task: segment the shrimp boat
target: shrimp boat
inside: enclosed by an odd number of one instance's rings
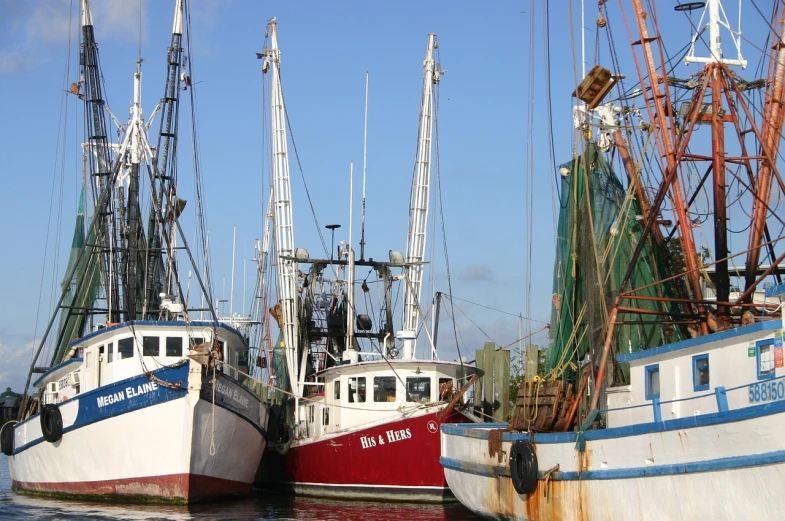
[[[781,150],[785,94],[785,7],[781,2],[737,3],[726,12],[739,18],[731,22],[719,0],[677,4],[674,12],[662,14],[663,5],[632,0],[615,7],[600,1],[597,23],[598,41],[612,38],[612,30],[628,28],[637,76],[633,85],[618,72],[596,64],[572,94],[583,102],[574,109],[576,133],[580,138],[577,157],[556,169],[561,188],[548,360],[541,380],[523,383],[518,392],[515,413],[508,425],[442,425],[442,461],[451,490],[464,505],[486,518],[512,520],[730,520],[776,518],[785,507],[781,484],[785,478],[785,366],[783,355],[783,221],[777,207],[784,193]],[[664,48],[680,30],[690,37],[679,53]],[[741,50],[747,43],[762,55],[749,70]],[[723,41],[733,43],[734,53],[723,54]],[[613,64],[626,63],[623,56],[615,55]]]
[[[268,409],[253,388],[245,385],[248,351],[247,335],[216,318],[204,266],[192,267],[207,307],[189,308],[179,272],[178,252],[207,257],[207,250],[191,253],[179,222],[186,203],[176,191],[178,116],[181,93],[191,86],[185,53],[184,20],[188,19],[184,0],[176,1],[164,96],[152,114],[160,112],[160,129],[157,146],[150,143],[147,132],[154,119],[145,122],[141,106],[142,78],[140,58],[134,76],[134,95],[130,119],[125,125],[116,120],[106,104],[89,0],[81,0],[81,79],[67,92],[83,102],[85,113],[84,176],[70,258],[60,297],[29,371],[25,397],[18,421],[5,424],[0,435],[3,451],[8,457],[13,488],[17,491],[86,497],[188,502],[248,493],[264,449]],[[109,144],[108,113],[123,139],[120,144]],[[146,228],[140,209],[150,207]],[[139,190],[147,177],[148,191]],[[44,366],[45,353],[50,353],[49,365]]]
[[[458,411],[468,387],[479,377],[478,369],[459,362],[439,360],[433,343],[417,358],[417,338],[423,311],[419,303],[423,276],[429,195],[433,92],[442,74],[433,56],[437,36],[429,35],[425,63],[417,156],[412,187],[406,255],[387,250],[388,262],[365,258],[364,228],[360,245],[360,259],[355,259],[350,226],[349,241],[341,241],[334,255],[332,243],[324,258],[312,258],[304,248],[295,248],[292,220],[292,189],[289,177],[284,107],[279,72],[280,63],[275,20],[268,25],[269,46],[258,56],[264,60],[262,70],[271,74],[272,164],[269,222],[274,224],[278,301],[271,309],[280,337],[271,349],[265,349],[272,381],[270,439],[259,477],[263,487],[322,497],[364,498],[439,502],[450,496],[439,460],[439,426],[446,423],[472,421],[472,413]],[[399,286],[404,293],[401,331],[394,331],[392,289]],[[263,259],[269,246],[269,227],[261,249]],[[339,225],[327,225],[333,234]],[[259,295],[267,294],[262,283]]]

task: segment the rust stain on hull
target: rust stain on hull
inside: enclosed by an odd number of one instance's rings
[[[550,479],[546,485],[545,479],[539,480],[536,490],[528,496],[517,493],[510,477],[506,476],[498,476],[490,481],[485,496],[486,500],[485,511],[497,513],[500,518],[521,518],[533,521],[590,521],[590,499],[588,495],[588,487],[583,481]],[[588,469],[591,465],[591,450],[586,450],[583,455],[576,454],[576,458],[561,468],[565,470],[572,466],[582,467]],[[549,469],[540,469],[541,472]]]

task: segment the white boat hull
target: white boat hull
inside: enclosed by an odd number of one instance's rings
[[[486,426],[442,425],[442,462],[448,484],[458,499],[476,513],[494,519],[530,520],[623,521],[775,519],[785,510],[785,496],[781,491],[785,478],[785,400],[773,403],[689,418],[585,432],[585,452],[576,451],[576,433],[538,434],[502,433],[501,456],[489,456],[488,434],[491,428],[503,428],[507,425]],[[518,494],[513,486],[508,459],[512,444],[518,440],[533,440],[538,462],[538,481],[536,490],[530,495]],[[546,483],[546,473],[559,465]]]
[[[80,395],[59,405],[63,421],[63,436],[52,444],[44,439],[38,414],[14,428],[14,454],[9,457],[10,472],[15,490],[53,494],[190,502],[249,492],[265,445],[264,430],[241,414],[222,405],[220,394],[215,406],[198,386],[189,390],[170,389],[160,386],[143,394],[130,395],[127,390],[150,381],[144,377],[139,377]],[[98,405],[100,397],[111,395],[122,398],[110,404]],[[259,414],[264,427],[267,420],[266,407],[260,405]],[[187,377],[189,364],[179,368],[179,377]],[[172,381],[171,377],[159,375],[161,379]]]

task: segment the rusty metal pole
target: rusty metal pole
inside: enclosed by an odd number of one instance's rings
[[[766,152],[760,155],[776,160],[785,118],[785,112],[782,107],[785,102],[785,42],[783,38],[785,30],[785,20],[781,19],[779,2],[774,19],[780,19],[780,32],[772,49],[773,65],[769,72],[771,79],[766,91],[766,98],[761,130],[762,136],[761,148]],[[760,260],[760,247],[764,234],[772,183],[772,164],[764,158],[754,188],[757,193],[757,197],[753,199],[752,220],[753,220],[748,248],[749,252],[746,260],[745,289],[749,290],[756,279],[757,266]]]
[[[716,298],[718,302],[729,302],[730,281],[728,271],[727,219],[726,206],[725,154],[724,119],[722,108],[722,69],[715,63],[707,65],[706,73],[711,75],[712,105],[711,125],[712,135],[713,194],[714,210],[714,232],[716,268]],[[729,311],[726,305],[717,304],[717,315],[725,330],[729,327]]]
[[[608,327],[602,354],[595,382],[594,394],[592,396],[590,411],[596,409],[599,399],[600,392],[601,392],[606,370],[607,362],[609,355],[611,342],[613,337],[617,315],[617,308],[618,302],[616,302],[610,312],[608,319]]]
[[[640,42],[648,75],[651,97],[646,98],[647,109],[654,117],[652,126],[662,143],[667,163],[666,175],[675,172],[680,168],[676,158],[677,154],[674,142],[674,133],[675,123],[673,119],[674,111],[667,92],[661,92],[660,83],[667,85],[666,79],[661,77],[656,67],[650,43],[655,40],[661,46],[659,35],[650,38],[646,21],[648,17],[643,8],[641,0],[633,0],[637,24],[641,38]],[[703,299],[700,278],[691,222],[688,218],[679,180],[677,175],[673,175],[671,186],[673,203],[680,231],[680,240],[688,277],[694,298],[699,301]],[[704,304],[696,304],[700,319],[701,334],[707,334],[706,313]],[[666,111],[666,103],[670,109]],[[644,83],[645,78],[640,79]]]

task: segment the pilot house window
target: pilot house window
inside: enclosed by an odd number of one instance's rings
[[[143,356],[159,356],[160,352],[160,338],[156,336],[156,337],[143,336]]]
[[[374,402],[394,402],[396,399],[396,380],[395,376],[386,376],[382,377],[374,377]]]
[[[177,357],[181,357],[183,349],[183,341],[182,337],[166,337],[166,356]]]
[[[431,379],[428,377],[406,377],[407,401],[424,401],[426,402],[430,400],[431,392]]]
[[[645,367],[646,382],[645,395],[645,400],[651,400],[660,397],[660,380],[659,365],[653,365]]]
[[[693,381],[694,391],[699,391],[708,390],[710,385],[709,357],[708,354],[702,354],[693,356]]]
[[[348,380],[349,391],[348,402],[353,403],[357,402],[360,403],[366,401],[366,377],[350,377]]]
[[[129,358],[133,356],[134,344],[134,337],[129,337],[118,340],[118,353],[120,358],[123,359]]]
[[[765,345],[759,343],[757,344],[758,350],[758,379],[761,380],[774,378],[775,372],[774,347],[772,343],[768,343]],[[770,339],[768,342],[772,342]]]

